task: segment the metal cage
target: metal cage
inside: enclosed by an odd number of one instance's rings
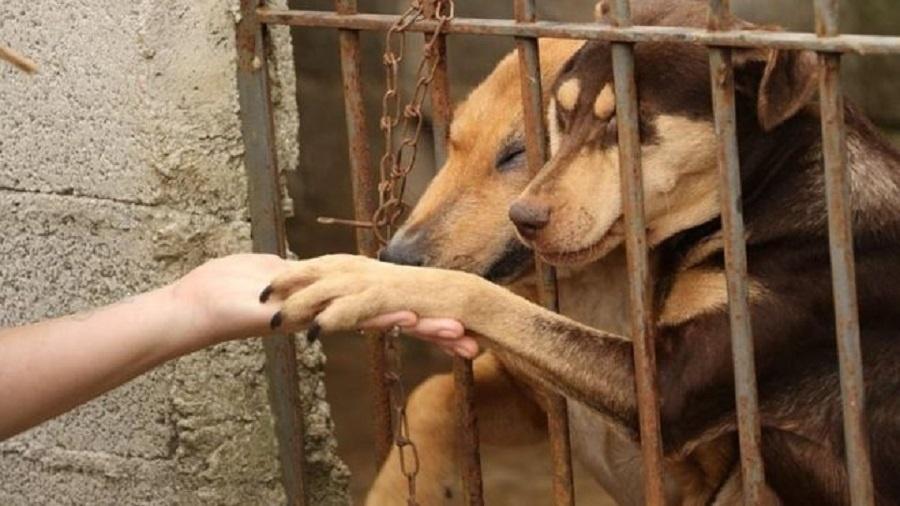
[[[633,45],[638,42],[657,41],[706,46],[709,56],[720,179],[721,200],[744,497],[748,504],[760,504],[764,485],[753,348],[749,317],[747,280],[731,58],[732,48],[755,47],[817,51],[832,271],[846,449],[852,505],[873,505],[873,488],[863,405],[863,380],[856,295],[842,93],[839,75],[842,54],[900,54],[900,36],[839,35],[837,23],[837,0],[815,0],[816,33],[720,31],[719,23],[729,12],[729,0],[709,0],[709,25],[707,30],[677,27],[631,26],[629,0],[611,1],[615,26],[537,21],[534,0],[514,0],[515,20],[456,18],[444,30],[445,35],[470,34],[514,37],[519,58],[528,163],[535,171],[547,159],[537,38],[546,37],[610,41],[612,45],[626,227],[627,262],[631,284],[630,303],[631,334],[634,344],[646,502],[653,505],[663,504],[661,468],[662,452],[653,340],[649,306],[649,286],[634,75]],[[360,80],[359,31],[387,31],[399,16],[357,13],[356,0],[335,0],[335,12],[274,9],[264,6],[264,0],[241,0],[241,17],[237,27],[238,77],[242,130],[245,144],[254,250],[284,255],[285,242],[267,65],[267,24],[338,29],[356,219],[365,221],[377,207]],[[303,421],[295,385],[297,374],[293,340],[287,335],[265,341],[266,360],[284,484],[290,504],[306,504],[303,480]],[[473,379],[470,361],[455,358],[453,370],[458,392],[457,408],[462,426],[462,475],[466,504],[483,504],[478,440],[472,399]],[[551,402],[548,417],[553,466],[555,505],[574,505],[566,400],[559,396]],[[376,387],[377,455],[385,457],[391,445],[391,415],[385,380],[385,358],[378,335],[370,338],[371,365]],[[444,51],[440,51],[438,69],[431,94],[437,158],[442,158],[451,113]],[[554,269],[539,266],[542,305],[557,309]],[[373,257],[378,245],[371,234],[361,229],[357,235],[359,253]],[[437,21],[428,19],[411,23],[409,32],[433,32]]]

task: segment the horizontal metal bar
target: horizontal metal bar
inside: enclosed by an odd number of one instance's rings
[[[620,28],[594,23],[569,23],[542,21],[531,23],[517,23],[511,20],[468,18],[456,18],[444,29],[447,34],[458,34],[605,40],[619,42],[667,42],[726,47],[763,47],[794,50],[806,49],[815,51],[866,54],[900,54],[900,36],[843,35],[821,39],[812,33],[763,31],[726,31],[710,32],[703,29],[678,27],[636,26]],[[280,24],[309,27],[386,31],[398,20],[399,15],[359,14],[345,17],[331,12],[261,8],[258,12],[260,21],[269,24]],[[432,32],[437,22],[430,20],[420,20],[409,25],[408,31]]]

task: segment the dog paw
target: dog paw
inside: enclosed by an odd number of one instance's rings
[[[411,311],[421,317],[448,318],[461,319],[465,312],[466,304],[483,280],[461,272],[388,264],[364,257],[351,255],[329,255],[313,259],[293,262],[291,267],[275,279],[259,296],[263,303],[271,298],[281,302],[281,308],[272,318],[271,327],[289,330],[309,328],[328,332],[357,329],[362,322],[379,315],[396,311]]]
[[[330,331],[353,329],[363,320],[377,315],[385,297],[378,283],[373,283],[373,275],[384,274],[384,265],[368,258],[352,255],[329,255],[314,259],[295,262],[286,271],[271,282],[260,295],[260,301],[265,302],[271,298],[281,300],[281,308],[271,319],[271,328],[297,329],[308,327]]]

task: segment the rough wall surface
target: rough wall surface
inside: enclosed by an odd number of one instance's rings
[[[41,71],[31,78],[0,64],[0,273],[0,326],[15,325],[104,304],[172,280],[209,257],[250,248],[235,79],[234,25],[238,2],[230,0],[108,2],[81,0],[59,4],[10,0],[0,3],[0,39],[38,61]],[[257,340],[219,346],[164,366],[64,416],[0,444],[0,504],[276,504],[284,502],[271,417],[267,401],[261,342]],[[346,469],[335,456],[330,417],[321,380],[324,360],[317,345],[299,352],[304,378],[301,389],[310,414],[307,427],[311,504],[345,504]],[[297,119],[292,58],[286,30],[277,30],[273,72],[280,159],[285,166],[295,166]]]

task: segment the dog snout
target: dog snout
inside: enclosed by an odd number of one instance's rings
[[[509,217],[521,235],[528,240],[534,239],[538,232],[546,226],[549,221],[550,213],[550,207],[544,204],[537,202],[522,201],[520,200],[515,202],[510,206],[509,213]]]
[[[425,255],[418,241],[404,234],[400,234],[395,236],[380,252],[378,256],[379,260],[385,262],[403,265],[422,266],[425,261]]]

